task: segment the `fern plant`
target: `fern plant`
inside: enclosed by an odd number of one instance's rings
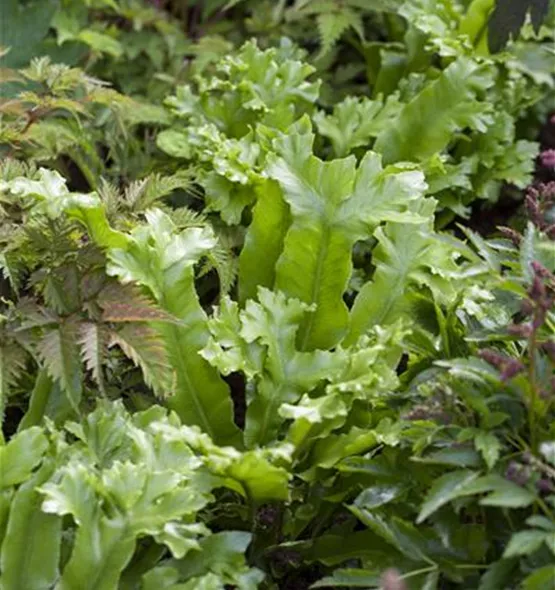
[[[233,2],[156,2],[136,0],[71,0],[38,10],[46,22],[29,36],[30,52],[15,47],[3,57],[27,62],[37,46],[83,52],[83,69],[36,57],[23,69],[4,69],[0,178],[0,580],[1,589],[208,590],[343,587],[413,590],[451,588],[544,590],[553,578],[555,559],[554,397],[555,280],[553,160],[548,126],[538,162],[535,118],[552,108],[551,29],[538,26],[537,11],[500,53],[486,43],[494,3],[487,0]],[[525,188],[534,173],[545,178],[526,191],[524,219],[514,219],[492,239],[479,234],[465,218],[482,203],[495,203],[504,184]],[[10,0],[0,10],[14,16],[14,30],[25,25],[19,6]]]
[[[443,224],[449,223],[456,216],[468,216],[476,198],[487,204],[497,201],[502,185],[509,183],[523,189],[531,180],[538,143],[517,136],[517,122],[523,110],[540,102],[553,86],[553,75],[542,70],[530,71],[525,64],[529,44],[524,42],[514,48],[516,55],[480,56],[471,49],[464,33],[455,26],[462,18],[460,12],[444,10],[433,19],[423,6],[406,4],[399,11],[426,40],[411,64],[404,57],[395,73],[372,61],[376,83],[372,83],[373,98],[351,96],[336,104],[332,112],[313,108],[319,97],[319,83],[306,80],[315,71],[301,63],[288,42],[282,42],[280,51],[259,49],[249,42],[232,57],[226,57],[214,63],[214,72],[197,76],[195,86],[183,86],[165,101],[172,118],[172,126],[158,135],[157,145],[170,156],[199,166],[199,180],[210,208],[219,212],[227,224],[239,224],[245,211],[272,189],[261,175],[272,140],[290,125],[306,130],[310,116],[319,134],[315,149],[323,158],[353,154],[361,157],[369,147],[382,155],[386,164],[408,161],[420,164],[425,172],[429,193],[438,199]],[[444,57],[438,70],[432,62],[434,50]],[[548,45],[539,45],[538,52],[548,52]],[[211,154],[216,154],[213,167]]]
[[[163,323],[177,324],[178,320],[171,312],[165,311],[136,286],[124,287],[106,275],[106,258],[72,219],[64,216],[64,205],[83,197],[69,192],[60,174],[44,169],[33,171],[9,160],[3,167],[4,179],[1,187],[5,204],[1,267],[6,283],[7,297],[2,325],[2,398],[4,406],[11,392],[17,392],[17,380],[32,364],[50,377],[50,388],[38,387],[31,398],[33,422],[41,421],[42,414],[35,411],[39,406],[52,417],[63,417],[80,410],[84,393],[89,390],[84,369],[101,395],[110,396],[122,367],[112,348],[116,346],[141,370],[146,385],[160,396],[167,396],[172,389],[172,375],[168,355],[158,328]],[[179,187],[188,187],[191,179],[184,173],[171,177],[153,176],[130,185],[122,196],[105,183],[97,200],[102,206],[91,218],[112,220],[116,226],[126,227],[146,209]],[[212,268],[220,269],[222,289],[229,289],[233,279],[232,254],[214,239],[213,248],[208,254],[204,274]],[[207,229],[208,221],[204,217],[186,209],[177,209],[176,219],[180,227],[198,231]],[[112,230],[104,231],[101,227],[95,237],[118,235]],[[47,404],[55,410],[53,415],[47,411]]]

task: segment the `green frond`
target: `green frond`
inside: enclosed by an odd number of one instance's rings
[[[184,169],[172,175],[166,176],[155,174],[146,178],[146,185],[140,203],[141,207],[145,209],[153,205],[159,200],[170,194],[177,189],[190,190],[193,182],[193,176],[192,171]]]
[[[122,285],[118,283],[112,283],[101,291],[98,298],[98,302],[102,310],[102,321],[118,323],[129,322],[175,321],[170,314],[158,307],[151,298],[146,295],[136,286],[132,284]]]
[[[3,276],[9,283],[14,293],[18,294],[21,288],[21,276],[23,268],[20,262],[14,254],[10,252],[4,251],[0,253],[0,276]]]
[[[172,175],[166,176],[159,174],[153,174],[143,179],[132,182],[125,190],[124,195],[124,199],[130,209],[137,212],[146,210],[154,205],[160,200],[167,196],[177,189],[189,189],[192,184],[192,174],[185,170]]]
[[[220,283],[220,296],[228,294],[236,281],[238,272],[238,260],[231,248],[219,239],[217,244],[207,255],[203,266],[201,270],[201,276],[214,268],[217,272]]]
[[[23,161],[12,158],[7,158],[0,160],[0,179],[6,182],[8,182],[18,177],[22,177],[33,178],[37,171],[37,167],[35,163],[31,161]]]
[[[11,389],[20,377],[24,374],[29,357],[26,351],[13,340],[7,338],[0,329],[0,338],[2,338],[0,345],[0,427],[3,419],[3,410]]]
[[[341,37],[349,28],[353,28],[362,39],[363,31],[362,18],[360,13],[344,7],[332,12],[323,12],[317,16],[317,23],[321,44],[321,50],[320,55],[324,55],[328,53]]]
[[[106,213],[109,218],[117,212],[121,202],[121,196],[119,190],[115,185],[104,178],[101,178],[98,185],[97,192],[105,207]]]
[[[77,410],[82,396],[82,374],[79,341],[79,326],[76,322],[66,321],[60,323],[57,327],[47,331],[40,341],[37,348],[38,356],[52,378],[60,383],[74,410]]]
[[[142,371],[146,384],[159,396],[166,396],[170,393],[171,381],[171,376],[167,354],[162,337],[155,329],[145,324],[137,324],[127,323],[117,330],[111,333],[109,347],[116,345],[120,347],[124,354]]]
[[[90,371],[94,380],[98,386],[101,393],[104,393],[104,381],[102,365],[106,355],[106,349],[109,337],[109,332],[107,328],[101,324],[90,322],[85,322],[79,326],[79,343],[81,347],[81,356],[87,370]]]
[[[195,211],[186,207],[181,207],[171,212],[171,218],[176,227],[183,229],[190,227],[201,227],[209,225],[206,215],[201,212]]]

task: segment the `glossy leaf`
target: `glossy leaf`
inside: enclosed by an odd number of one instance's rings
[[[0,489],[5,488],[19,484],[25,481],[30,475],[32,471],[40,462],[47,448],[48,444],[46,437],[39,427],[31,427],[17,434],[4,446],[0,446]]]
[[[255,299],[258,287],[272,288],[275,282],[275,266],[282,251],[284,238],[290,223],[290,215],[278,184],[274,181],[269,180],[257,188],[258,199],[253,209],[253,218],[245,237],[245,242],[239,258],[239,298],[244,303],[248,298]]]
[[[239,312],[237,305],[229,301],[224,302],[221,309],[209,323],[213,338],[202,352],[205,358],[226,375],[234,371],[243,371],[249,380],[253,381],[255,388],[247,409],[245,439],[247,447],[264,444],[274,439],[281,420],[278,411],[282,404],[297,402],[303,393],[312,389],[319,383],[334,376],[346,362],[345,354],[340,351],[333,353],[319,350],[308,352],[299,351],[296,343],[298,330],[309,310],[308,306],[295,299],[288,299],[281,293],[276,293],[260,288],[258,293],[259,303],[249,300],[244,311]]]
[[[147,215],[147,225],[138,227],[130,237],[128,249],[113,249],[109,253],[110,263],[107,272],[125,282],[135,282],[148,288],[161,308],[180,320],[180,324],[160,324],[159,330],[164,340],[174,378],[174,394],[168,403],[186,423],[199,425],[219,442],[239,444],[239,431],[233,423],[232,407],[228,389],[219,376],[198,353],[206,345],[209,335],[206,322],[206,316],[199,303],[194,284],[194,264],[216,244],[213,233],[205,228],[188,228],[179,233],[168,216],[159,210],[151,210]]]
[[[521,531],[514,534],[504,552],[503,558],[508,558],[521,555],[529,555],[538,549],[547,539],[547,533],[536,530],[531,530],[527,531]]]
[[[480,94],[493,84],[492,72],[487,68],[471,60],[461,57],[444,70],[438,78],[426,87],[410,102],[405,106],[396,120],[379,134],[374,149],[383,155],[384,163],[388,164],[400,161],[423,161],[444,149],[452,139],[454,133],[461,132],[468,127],[484,133],[491,120],[491,109],[489,103],[478,99]]]
[[[422,506],[416,523],[421,523],[444,505],[458,497],[463,493],[467,485],[477,479],[479,474],[475,472],[467,470],[461,470],[448,473],[438,479],[430,489]]]
[[[555,565],[548,565],[538,569],[528,576],[526,578],[523,583],[523,590],[542,590],[550,585],[555,578]]]
[[[0,564],[2,588],[6,590],[41,590],[54,585],[59,575],[58,568],[61,548],[62,526],[61,519],[54,515],[44,513],[41,509],[42,499],[36,488],[45,482],[52,474],[53,466],[46,463],[43,468],[19,487],[12,500],[6,535],[1,545]]]
[[[420,224],[388,223],[377,229],[375,233],[378,243],[373,252],[373,263],[376,268],[371,280],[364,285],[356,297],[351,313],[351,323],[349,333],[344,340],[349,345],[375,325],[389,324],[401,317],[411,318],[411,293],[425,285],[439,298],[449,297],[449,284],[447,277],[458,269],[454,261],[457,253],[437,235],[432,230],[429,222]],[[433,202],[427,201],[420,211],[420,215],[430,215],[433,210]],[[438,273],[437,268],[443,269]],[[445,278],[440,275],[445,273]]]
[[[349,97],[335,106],[332,115],[326,115],[322,112],[318,112],[313,118],[320,134],[330,139],[336,156],[341,157],[347,156],[352,150],[359,147],[366,146],[394,121],[401,111],[402,105],[395,96],[390,96],[386,101],[361,98]]]
[[[382,168],[379,156],[371,152],[364,157],[357,170],[354,157],[325,162],[305,153],[309,145],[307,138],[292,136],[281,148],[282,157],[274,159],[268,172],[282,187],[284,197],[291,208],[292,224],[285,237],[283,250],[276,267],[276,288],[288,295],[315,307],[302,326],[299,336],[300,349],[330,348],[339,342],[346,333],[348,325],[348,312],[343,297],[352,270],[351,251],[356,241],[371,236],[377,225],[384,221],[423,222],[422,217],[411,210],[411,205],[420,200],[425,187],[422,176],[418,171],[410,169]]]

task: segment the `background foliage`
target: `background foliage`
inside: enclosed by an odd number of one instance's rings
[[[0,587],[4,590],[329,588],[543,590],[555,580],[555,81],[553,75],[554,7],[543,0],[516,3],[487,0],[313,0],[279,1],[7,0],[0,5],[0,419]]]

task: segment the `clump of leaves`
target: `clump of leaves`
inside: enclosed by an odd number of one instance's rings
[[[101,175],[113,177],[119,181],[119,177],[134,178],[138,173],[137,167],[144,164],[149,148],[148,143],[144,146],[133,132],[139,124],[160,124],[166,119],[162,110],[118,93],[99,80],[91,77],[78,68],[71,68],[63,64],[53,64],[48,57],[34,58],[28,68],[18,71],[8,70],[1,84],[11,82],[15,92],[0,102],[0,115],[3,124],[0,134],[0,152],[5,156],[18,158],[31,162],[47,162],[57,166],[69,176],[71,171],[70,162],[76,166],[88,187],[97,188]],[[112,161],[111,169],[104,164],[107,158]]]
[[[74,66],[78,64],[83,66],[89,75],[98,76],[113,83],[116,88],[127,95],[139,95],[158,100],[187,71],[185,55],[191,52],[192,43],[188,41],[179,21],[148,0],[71,0],[36,2],[23,2],[19,0],[10,0],[2,4],[0,20],[11,25],[3,28],[0,34],[0,45],[10,50],[5,59],[6,67],[17,68],[28,66],[29,62],[38,55],[48,56],[54,61]]]
[[[265,161],[265,145],[277,131],[285,131],[312,109],[318,94],[319,83],[306,80],[315,69],[302,60],[303,52],[284,39],[280,47],[261,50],[254,41],[247,43],[234,56],[226,56],[216,63],[213,77],[195,76],[196,91],[191,85],[179,87],[175,96],[170,97],[165,101],[173,117],[173,127],[163,131],[157,137],[157,145],[171,156],[200,164],[199,180],[205,191],[206,201],[210,209],[220,212],[223,220],[231,224],[239,223],[245,207],[254,202],[263,180],[260,173]]]
[[[398,578],[407,588],[436,587],[444,581],[484,589],[518,586],[538,590],[554,576],[555,548],[553,544],[555,487],[552,455],[555,390],[553,345],[555,341],[554,302],[555,242],[552,235],[553,187],[549,184],[530,189],[527,199],[528,224],[522,235],[514,230],[504,230],[510,239],[486,241],[466,230],[479,255],[471,264],[473,280],[456,307],[454,316],[438,315],[440,339],[423,338],[422,326],[408,340],[411,353],[405,396],[411,408],[402,412],[394,445],[342,461],[337,467],[340,473],[360,478],[370,473],[373,481],[355,500],[349,509],[367,528],[375,548],[365,557],[361,554],[362,570],[340,570],[318,584],[324,587],[364,581],[370,587],[379,587],[379,571],[387,560],[399,570]],[[464,357],[449,358],[461,337],[466,341]],[[426,356],[436,361],[427,368],[423,361]],[[480,281],[479,265],[488,269]],[[401,483],[397,475],[401,469],[407,475]],[[298,545],[308,552],[308,544]]]
[[[300,60],[304,56],[283,40],[280,49],[261,50],[252,42],[245,44],[235,55],[222,58],[210,69],[195,77],[195,86],[183,86],[165,101],[173,118],[173,126],[158,135],[157,145],[172,157],[200,164],[199,180],[204,189],[209,208],[219,212],[226,223],[238,224],[246,206],[254,204],[261,193],[268,190],[260,175],[273,138],[289,126],[306,127],[310,116],[318,133],[317,154],[326,158],[355,154],[360,158],[369,148],[381,154],[386,165],[409,161],[420,165],[425,170],[429,194],[437,197],[441,211],[440,223],[445,224],[456,216],[467,216],[475,199],[495,202],[505,182],[523,189],[531,180],[538,144],[527,139],[517,139],[517,122],[524,110],[541,101],[554,84],[551,72],[541,66],[533,71],[527,66],[532,45],[524,41],[514,47],[515,55],[481,56],[471,50],[464,34],[454,28],[453,14],[441,13],[433,27],[425,8],[406,4],[400,12],[427,41],[421,48],[421,60],[416,64],[406,63],[394,72],[384,71],[392,80],[378,84],[383,66],[372,61],[376,83],[370,81],[370,96],[350,96],[334,104],[331,112],[313,108],[319,97],[319,83],[307,79],[315,70]],[[440,68],[432,61],[434,51],[442,56]],[[532,44],[542,55],[548,51],[547,45]]]
[[[244,553],[252,535],[241,530],[212,533],[198,516],[214,499],[212,491],[222,485],[251,493],[254,498],[279,497],[279,489],[287,479],[287,472],[265,460],[266,470],[253,480],[242,467],[249,462],[249,456],[218,448],[197,431],[180,426],[176,417],[156,408],[130,416],[120,403],[102,403],[80,423],[68,422],[63,429],[31,427],[22,430],[0,449],[1,470],[2,526],[0,533],[0,574],[5,588],[14,588],[22,584],[30,590],[46,585],[76,589],[117,588],[122,584],[155,589],[179,583],[185,588],[238,586],[247,590],[257,588],[265,575],[259,570],[247,566]]]
[[[5,161],[0,168],[0,389],[3,424],[0,448],[0,574],[5,588],[185,588],[357,587],[412,590],[447,586],[496,590],[512,585],[541,590],[553,575],[555,489],[553,375],[555,272],[553,186],[537,184],[526,196],[527,219],[490,241],[461,225],[459,238],[442,228],[454,215],[465,216],[476,199],[495,201],[504,182],[523,187],[530,179],[538,146],[519,133],[548,103],[553,83],[546,52],[553,32],[527,25],[504,52],[491,56],[486,41],[491,2],[313,2],[277,3],[261,23],[262,2],[233,32],[224,15],[246,16],[250,2],[189,3],[183,11],[195,42],[184,48],[183,37],[152,3],[95,0],[57,12],[56,29],[62,43],[89,44],[88,72],[103,72],[129,92],[165,93],[136,78],[135,65],[149,72],[167,69],[166,84],[180,83],[162,106],[118,93],[78,69],[39,60],[11,76],[19,87],[2,103]],[[259,41],[231,47],[259,27]],[[552,159],[547,145],[540,158],[548,176]],[[201,36],[203,27],[229,36]],[[195,57],[192,64],[179,63],[185,52]]]
[[[141,368],[145,384],[161,397],[172,392],[172,376],[166,348],[156,325],[179,322],[177,317],[161,307],[136,285],[123,286],[107,275],[105,255],[75,221],[96,220],[93,236],[101,241],[111,239],[113,245],[125,245],[124,237],[108,227],[107,218],[117,226],[126,227],[146,209],[158,202],[177,188],[189,187],[190,179],[184,174],[169,177],[153,176],[129,187],[123,196],[105,184],[99,195],[71,193],[58,173],[45,169],[26,168],[9,159],[2,169],[5,179],[0,184],[3,224],[0,239],[0,269],[5,280],[5,296],[12,296],[3,302],[1,361],[2,408],[10,397],[20,392],[17,383],[32,363],[39,368],[38,385],[33,391],[24,422],[37,423],[46,415],[54,419],[63,419],[73,412],[80,412],[85,394],[95,388],[104,396],[118,395],[125,366],[112,349],[116,346],[136,365]],[[220,268],[223,288],[232,270],[223,264],[228,255],[213,235],[207,268]],[[208,231],[208,220],[183,208],[175,213],[184,231]],[[85,373],[93,380],[88,384]]]

